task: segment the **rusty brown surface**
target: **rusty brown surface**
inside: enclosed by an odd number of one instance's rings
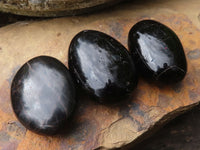
[[[193,0],[189,1],[185,0],[181,1],[177,0],[163,0],[161,4],[159,0],[140,2],[131,2],[123,5],[112,10],[85,16],[63,18],[34,22],[21,22],[1,28],[0,31],[0,68],[1,72],[0,77],[0,149],[4,149],[13,150],[11,149],[26,150],[45,149],[52,150],[87,150],[99,148],[106,149],[122,147],[137,140],[141,136],[147,133],[153,128],[155,124],[159,125],[171,119],[182,111],[187,111],[190,107],[199,103],[200,99],[200,37],[200,33],[198,17],[200,1]],[[174,30],[179,37],[183,45],[187,57],[188,67],[188,72],[185,79],[179,84],[166,86],[156,84],[140,79],[137,89],[132,94],[131,98],[115,106],[107,106],[96,103],[91,99],[88,99],[87,95],[80,94],[78,100],[79,101],[74,115],[72,121],[71,127],[58,136],[52,137],[41,136],[26,130],[17,120],[12,110],[10,103],[10,84],[14,75],[19,67],[28,60],[39,55],[49,55],[57,58],[67,65],[68,46],[74,35],[80,31],[86,29],[95,29],[111,35],[127,47],[127,39],[128,33],[133,24],[140,20],[149,18],[162,22]]]

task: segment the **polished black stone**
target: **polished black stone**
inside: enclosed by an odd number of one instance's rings
[[[187,70],[187,66],[186,59],[182,45],[179,39],[175,33],[170,29],[164,25],[158,22],[151,20],[143,20],[132,27],[129,33],[128,41],[128,45],[130,50],[137,69],[139,70],[140,74],[151,79],[154,79],[166,83],[174,83],[180,81],[185,77]]]
[[[61,62],[54,58],[46,56],[41,56],[34,58],[24,64],[19,70],[15,76],[12,83],[11,90],[11,96],[12,106],[15,113],[18,119],[24,126],[30,130],[40,134],[50,135],[55,134],[67,123],[70,116],[73,110],[75,103],[75,88],[72,79],[68,70]]]
[[[91,30],[87,30],[79,33],[75,36],[71,42],[69,49],[69,69],[73,74],[77,83],[98,100],[98,101],[107,103],[113,101],[115,102],[122,99],[126,96],[130,94],[136,86],[138,80],[135,68],[134,63],[129,53],[124,46],[117,41],[111,37],[101,32]]]

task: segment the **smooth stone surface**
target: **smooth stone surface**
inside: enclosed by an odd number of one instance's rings
[[[144,20],[139,22],[131,28],[129,34],[128,45],[136,65],[138,69],[143,76],[163,82],[168,82],[172,83],[180,81],[185,77],[187,71],[187,67],[186,58],[184,52],[183,47],[179,39],[175,33],[170,29],[166,26],[158,22],[151,20]]]
[[[57,133],[58,130],[64,126],[67,120],[71,114],[73,110],[75,103],[75,90],[74,85],[72,79],[68,70],[61,62],[54,58],[46,56],[40,56],[30,60],[22,66],[15,76],[13,80],[11,90],[11,94],[12,106],[15,113],[20,122],[27,128],[37,133],[49,135]]]
[[[129,53],[124,46],[114,39],[106,34],[96,31],[90,30],[86,30],[79,33],[75,36],[71,42],[69,50],[69,68],[73,73],[76,80],[85,90],[93,95],[101,102],[116,101],[123,98],[132,92],[136,86],[138,81],[136,72],[134,64]]]

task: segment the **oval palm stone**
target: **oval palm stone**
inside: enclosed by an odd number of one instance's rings
[[[12,106],[15,113],[20,122],[27,128],[30,130],[40,134],[44,134],[48,135],[55,134],[65,125],[73,110],[75,103],[75,90],[74,85],[72,79],[68,70],[61,62],[54,58],[46,56],[40,56],[35,58],[34,58],[24,64],[19,70],[15,76],[12,83],[11,90],[11,96]]]
[[[152,79],[167,83],[174,83],[182,80],[185,76],[187,71],[187,67],[186,58],[184,52],[183,47],[179,39],[175,33],[171,29],[164,25],[158,22],[151,20],[143,20],[134,25],[131,29],[129,33],[128,44],[130,50],[134,61],[137,68],[142,76]]]
[[[89,93],[95,97],[101,102],[105,102],[116,101],[125,97],[131,93],[136,86],[138,81],[134,63],[132,60],[131,56],[124,46],[114,39],[106,34],[96,31],[91,30],[87,30],[79,33],[75,36],[71,42],[69,49],[69,69],[73,74],[77,82]]]

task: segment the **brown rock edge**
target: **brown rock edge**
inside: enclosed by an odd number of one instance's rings
[[[162,2],[158,0],[147,0],[149,1],[131,2],[117,7],[111,11],[107,11],[96,14],[85,16],[63,18],[34,22],[21,22],[1,28],[0,31],[0,69],[1,70],[0,79],[0,148],[5,149],[9,149],[30,150],[34,149],[63,150],[80,150],[103,149],[123,148],[140,140],[157,128],[181,113],[186,111],[199,103],[200,99],[200,30],[197,26],[200,25],[198,18],[199,12],[200,1],[192,0],[191,1],[185,0],[163,0]],[[28,60],[36,56],[43,55],[49,55],[57,58],[67,65],[68,46],[71,40],[76,33],[85,29],[93,29],[101,31],[111,35],[127,47],[127,36],[129,31],[133,24],[142,19],[154,19],[163,23],[171,28],[176,32],[183,44],[187,58],[188,64],[188,72],[186,78],[179,84],[169,86],[159,85],[140,79],[138,87],[132,94],[131,98],[115,106],[107,106],[96,103],[85,95],[79,95],[77,107],[71,123],[71,127],[62,132],[64,134],[53,137],[48,137],[37,135],[25,129],[17,120],[12,110],[10,103],[10,84],[14,75],[19,67]]]
[[[0,1],[0,11],[7,12],[15,14],[29,16],[48,17],[62,16],[69,15],[76,15],[90,12],[99,10],[103,8],[108,7],[121,1],[123,0],[4,0]]]

